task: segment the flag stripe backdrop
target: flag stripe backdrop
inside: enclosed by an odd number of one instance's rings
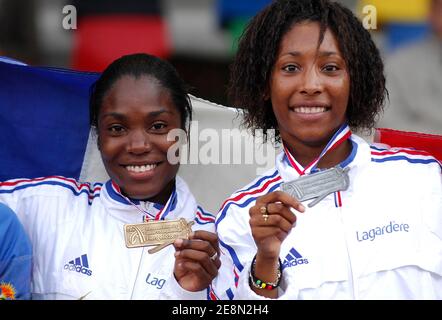
[[[97,73],[76,72],[72,70],[30,66],[5,58],[0,58],[0,182],[7,179],[24,177],[29,178],[52,175],[60,175],[80,179],[81,172],[89,136],[89,121],[88,100],[90,87],[98,77]]]

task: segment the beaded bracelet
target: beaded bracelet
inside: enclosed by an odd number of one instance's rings
[[[281,279],[281,261],[282,260],[278,259],[278,263],[277,278],[275,282],[265,282],[255,277],[254,272],[256,264],[256,254],[252,260],[252,264],[251,269],[249,275],[249,280],[251,285],[256,288],[261,289],[273,290],[279,286]]]

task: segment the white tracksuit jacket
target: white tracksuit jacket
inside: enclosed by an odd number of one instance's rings
[[[30,237],[33,247],[33,266],[32,299],[207,299],[209,291],[189,292],[181,288],[173,275],[175,249],[171,245],[154,254],[148,254],[148,247],[128,249],[125,245],[123,226],[128,223],[140,223],[143,219],[143,213],[125,200],[109,180],[105,185],[80,184],[72,179],[59,177],[31,179],[16,179],[0,183],[0,202],[4,202],[16,212]],[[202,229],[214,232],[214,217],[204,211],[198,206],[184,181],[177,177],[176,182],[176,200],[170,202],[170,208],[165,219],[177,219],[182,217],[189,221],[195,220],[192,230]],[[140,202],[139,206],[154,214],[160,212],[160,206],[147,202]]]
[[[340,166],[349,168],[350,186],[348,190],[330,195],[312,208],[307,208],[305,213],[297,213],[297,223],[281,245],[280,258],[283,264],[283,279],[279,289],[279,299],[442,299],[442,185],[440,164],[433,158],[424,153],[406,149],[382,149],[369,145],[359,137],[352,135],[353,152]],[[249,208],[254,205],[257,197],[278,189],[280,184],[300,177],[282,152],[277,158],[276,168],[270,171],[230,197],[224,204],[217,217],[216,225],[220,241],[222,266],[219,275],[213,283],[214,294],[220,299],[267,299],[255,294],[250,288],[248,279],[251,261],[256,252],[256,248],[249,225]]]

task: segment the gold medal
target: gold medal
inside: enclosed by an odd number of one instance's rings
[[[191,226],[194,222],[192,221],[188,223],[183,217],[177,220],[172,220],[150,221],[145,223],[129,224],[124,225],[125,241],[127,247],[132,248],[148,246],[157,246],[149,250],[149,253],[154,253],[171,244],[177,239],[188,239],[192,231]]]

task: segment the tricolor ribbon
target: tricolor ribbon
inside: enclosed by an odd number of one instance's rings
[[[290,164],[298,173],[301,176],[305,174],[309,174],[313,170],[315,170],[318,163],[327,153],[335,149],[348,139],[352,134],[350,129],[347,123],[344,123],[338,130],[331,139],[318,157],[314,160],[308,165],[304,168],[298,163],[284,144],[284,151],[287,158]]]
[[[174,186],[174,188],[171,195],[164,206],[162,208],[156,215],[152,214],[145,210],[141,208],[136,204],[129,198],[124,195],[121,191],[120,187],[113,181],[112,182],[112,186],[116,192],[130,204],[133,206],[144,215],[144,221],[154,220],[156,221],[160,220],[164,220],[165,218],[172,210],[173,205],[176,200],[177,196],[176,188]]]

